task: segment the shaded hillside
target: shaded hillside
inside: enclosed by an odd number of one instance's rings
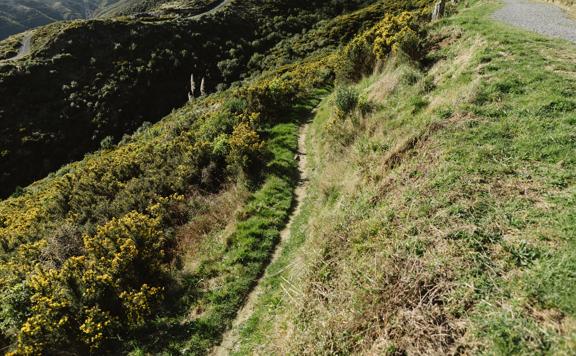
[[[0,4],[0,40],[21,32],[58,21],[80,19],[88,19],[98,17],[109,17],[136,14],[146,12],[152,12],[165,15],[191,15],[203,12],[219,0],[66,0],[62,1],[52,0],[3,0]]]
[[[101,10],[113,4],[116,0],[66,0],[62,1],[50,0],[3,0],[0,4],[0,40],[9,36],[32,28],[63,20],[90,18]]]
[[[160,18],[143,21],[133,19],[81,21],[49,25],[36,31],[33,40],[33,56],[22,61],[0,63],[0,166],[5,167],[0,178],[0,195],[11,194],[16,186],[24,186],[58,168],[61,164],[81,158],[86,153],[98,148],[104,138],[118,143],[124,133],[132,132],[145,122],[154,122],[167,113],[187,100],[191,74],[195,74],[198,81],[205,76],[207,91],[220,89],[259,70],[259,58],[282,39],[308,31],[320,21],[336,15],[345,9],[352,9],[360,3],[353,1],[339,5],[328,1],[284,1],[234,3],[219,13],[201,18]],[[343,40],[334,32],[325,45]],[[291,61],[289,52],[282,61],[286,63]]]

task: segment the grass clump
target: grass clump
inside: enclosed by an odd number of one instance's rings
[[[337,112],[337,116],[341,118],[345,118],[353,113],[357,109],[359,102],[359,94],[354,87],[347,87],[339,86],[335,91],[335,96],[334,100]]]

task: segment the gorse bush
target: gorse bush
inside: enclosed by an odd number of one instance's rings
[[[386,14],[384,18],[370,29],[355,37],[343,50],[343,60],[339,70],[339,77],[344,80],[350,80],[355,81],[374,70],[377,63],[385,60],[391,55],[405,54],[414,60],[420,60],[424,52],[425,28],[422,24],[428,13],[422,10],[406,11],[398,15]]]
[[[77,351],[95,351],[116,334],[120,328],[136,328],[142,325],[146,317],[152,314],[161,296],[161,281],[165,271],[162,261],[166,256],[164,250],[168,241],[160,228],[159,219],[133,212],[118,219],[113,219],[105,225],[99,228],[93,236],[85,236],[83,246],[84,251],[82,255],[68,258],[59,269],[40,270],[25,282],[32,294],[29,314],[19,333],[17,348],[13,354],[34,354],[67,349],[77,349]],[[149,283],[158,284],[152,287]]]
[[[297,85],[294,85],[286,80],[278,78],[262,81],[257,84],[249,86],[246,90],[245,96],[246,96],[249,110],[262,113],[265,119],[271,119],[277,117],[288,110],[293,104],[297,100],[300,90]]]
[[[264,147],[264,143],[257,131],[260,118],[260,113],[253,113],[249,115],[241,115],[239,121],[235,126],[232,133],[228,139],[229,151],[228,159],[232,166],[245,172],[251,171],[249,168],[257,168],[253,166],[261,157],[262,151]]]

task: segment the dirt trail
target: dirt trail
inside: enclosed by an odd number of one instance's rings
[[[276,262],[280,256],[284,245],[291,235],[290,231],[294,220],[299,214],[307,192],[307,172],[306,167],[307,163],[306,150],[306,137],[308,129],[308,123],[300,129],[300,131],[297,155],[300,175],[300,180],[295,190],[295,201],[296,207],[291,215],[288,223],[282,231],[280,235],[281,239],[271,259],[269,266]],[[211,355],[216,356],[222,356],[229,355],[237,345],[239,338],[240,326],[249,319],[253,312],[257,301],[262,292],[261,279],[253,290],[248,296],[244,305],[238,313],[232,325],[231,329],[224,334],[222,343],[211,351]],[[262,278],[266,278],[266,272]]]
[[[231,0],[223,0],[213,8],[201,14],[199,14],[195,16],[192,17],[195,18],[200,18],[206,15],[208,15],[214,13],[218,11],[225,6],[227,6],[230,1]]]

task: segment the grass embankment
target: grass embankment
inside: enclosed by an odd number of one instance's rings
[[[572,0],[546,0],[546,2],[554,3],[555,4],[566,7],[568,9],[573,9],[576,4],[576,1]]]
[[[572,0],[543,0],[543,1],[554,4],[564,9],[568,14],[571,18],[576,18],[576,1]]]
[[[330,100],[324,102],[313,123],[309,134],[310,175],[309,196],[292,229],[293,236],[263,282],[266,287],[252,317],[242,327],[238,354],[361,353],[421,353],[568,354],[576,345],[576,238],[576,135],[576,102],[570,98],[576,92],[576,47],[563,41],[550,40],[491,21],[489,17],[497,4],[479,3],[436,25],[434,39],[439,45],[428,56],[434,63],[430,68],[418,69],[412,64],[390,63],[382,73],[364,80],[355,87],[377,105],[373,114],[338,119]]]

